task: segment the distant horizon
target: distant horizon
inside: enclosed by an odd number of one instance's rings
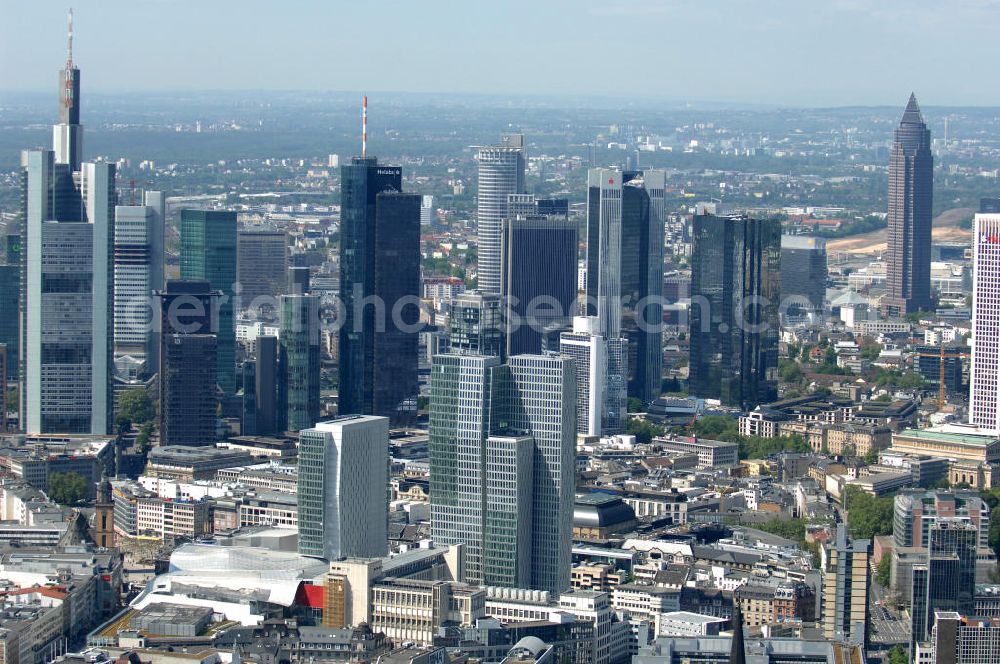
[[[718,0],[693,2],[689,0],[549,0],[545,2],[453,3],[442,0],[374,0],[364,3],[293,0],[279,4],[258,0],[199,2],[185,0],[79,0],[71,2],[0,0],[0,62],[16,64],[0,70],[0,89],[34,91],[53,89],[67,53],[67,9],[74,4],[74,60],[84,72],[84,89],[137,94],[140,90],[399,90],[425,95],[448,89],[460,94],[588,96],[593,90],[610,99],[694,99],[716,104],[800,108],[903,106],[911,90],[928,107],[1000,107],[1000,90],[988,83],[994,79],[993,29],[1000,19],[1000,0],[881,0],[829,0],[825,2]]]

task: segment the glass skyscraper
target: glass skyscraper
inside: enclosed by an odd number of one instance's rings
[[[340,262],[340,285],[345,317],[339,332],[339,411],[344,414],[357,413],[385,416],[396,422],[404,421],[415,413],[417,390],[417,358],[420,281],[420,196],[401,193],[401,171],[399,167],[379,166],[375,157],[356,157],[341,167],[342,207]]]
[[[791,315],[812,314],[823,316],[827,274],[827,265],[826,242],[825,238],[796,235],[782,235],[781,240],[781,257],[780,261],[781,285],[781,296],[785,310]]]
[[[720,399],[724,405],[751,408],[777,399],[777,376],[779,327],[778,312],[780,293],[780,222],[776,220],[758,220],[743,216],[723,217],[705,214],[694,216],[694,246],[692,260],[692,301],[690,323],[690,392],[692,396]]]
[[[648,403],[660,395],[662,379],[662,303],[665,172],[657,170],[637,171],[620,171],[612,169],[591,169],[588,175],[587,236],[587,312],[600,320],[600,332],[610,339],[621,337],[628,339],[628,394]]]
[[[321,366],[319,328],[319,297],[311,295],[284,295],[280,299],[279,360],[279,425],[282,430],[298,431],[314,426],[320,417],[320,378]]]
[[[915,95],[911,95],[895,134],[890,157],[888,180],[888,236],[886,260],[887,291],[882,304],[883,311],[891,315],[902,315],[919,310],[927,310],[931,307],[930,268],[933,185],[933,160],[930,133],[922,117]]]
[[[235,286],[237,282],[237,230],[236,213],[232,211],[183,209],[181,213],[180,228],[181,242],[180,273],[182,279],[201,280],[208,281],[212,290],[220,292],[217,338],[217,382],[224,395],[233,395],[236,391],[236,375],[234,309]]]
[[[509,195],[524,193],[526,156],[523,134],[503,134],[500,145],[481,147],[478,152],[477,225],[478,247],[478,288],[483,294],[500,295],[502,288],[503,261],[502,252],[503,220],[508,217]]]
[[[465,544],[467,582],[531,588],[560,592],[569,586],[571,527],[575,483],[576,387],[572,360],[556,356],[520,355],[503,364],[498,356],[466,355],[439,355],[434,358],[431,385],[430,420],[430,444],[432,532],[435,541],[445,544]]]

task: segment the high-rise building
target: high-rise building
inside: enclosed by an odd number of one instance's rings
[[[660,395],[662,378],[662,305],[665,171],[655,170],[622,172],[614,169],[591,169],[588,175],[587,236],[587,315],[597,316],[600,322],[600,332],[610,339],[624,337],[629,340],[628,379],[628,395],[650,402]]]
[[[929,527],[926,564],[914,567],[912,585],[913,601],[911,609],[911,647],[930,638],[936,611],[954,611],[967,616],[972,615],[975,609],[974,601],[977,551],[980,536],[978,526],[961,519],[940,518]],[[925,596],[917,597],[925,591]]]
[[[889,162],[888,217],[888,238],[886,260],[887,291],[882,304],[883,311],[889,315],[902,315],[931,307],[930,272],[933,174],[930,132],[923,119],[915,95],[911,94],[899,125],[896,129]]]
[[[231,211],[183,209],[181,213],[180,228],[181,241],[180,274],[183,280],[207,280],[212,290],[220,292],[217,334],[217,382],[224,395],[233,395],[236,390],[236,375],[234,309],[235,288],[237,281],[237,236],[236,213]]]
[[[759,220],[741,216],[720,217],[706,214],[694,216],[694,244],[692,260],[692,302],[690,322],[690,391],[693,396],[720,399],[723,404],[751,409],[759,404],[774,401],[777,397],[778,338],[779,332],[778,312],[780,293],[780,222],[776,220]]]
[[[912,661],[931,664],[994,664],[1000,651],[1000,621],[995,617],[980,617],[964,616],[954,611],[938,611],[935,615],[931,641],[931,659],[915,657]]]
[[[277,432],[277,424],[284,419],[279,417],[277,397],[278,391],[277,382],[278,354],[278,338],[271,336],[262,336],[257,338],[255,346],[254,374],[255,426],[257,435],[271,435]]]
[[[421,226],[430,226],[436,219],[435,203],[433,195],[423,195],[421,200],[420,217]]]
[[[383,557],[387,554],[388,515],[389,423],[387,417],[349,415],[320,423],[300,432],[298,490],[299,554],[327,559]]]
[[[782,235],[781,240],[781,249],[780,264],[782,309],[791,315],[811,314],[823,316],[827,276],[827,265],[826,242],[825,238],[799,235]]]
[[[340,261],[340,285],[345,317],[339,333],[339,412],[381,415],[398,421],[414,414],[417,392],[417,358],[420,283],[419,214],[421,196],[401,193],[401,171],[399,167],[379,166],[375,157],[356,157],[341,167],[342,209]]]
[[[152,293],[163,289],[163,249],[165,197],[161,191],[146,191],[142,205],[120,205],[115,208],[114,257],[114,350],[116,356],[130,355],[146,363],[145,374],[150,375],[157,370],[160,335],[155,332],[154,316],[156,308]]]
[[[899,492],[894,499],[893,535],[896,547],[925,548],[929,545],[930,531],[940,518],[952,521],[959,520],[973,524],[979,531],[979,547],[984,549],[989,546],[989,525],[990,507],[981,497],[977,491],[969,490],[932,491],[921,489],[906,489]]]
[[[849,540],[846,524],[839,524],[837,528],[835,539],[824,548],[824,564],[822,568],[823,588],[823,606],[822,610],[824,637],[829,640],[839,640],[867,644],[867,634],[870,572],[869,561],[871,546],[871,540]]]
[[[542,330],[551,325],[567,325],[576,312],[578,248],[576,221],[561,212],[542,214],[539,209],[569,209],[567,205],[556,206],[547,200],[543,208],[529,195],[511,196],[531,198],[527,212],[521,212],[514,201],[508,202],[509,216],[503,221],[503,299],[506,310],[507,332],[506,355],[535,354],[542,352]]]
[[[112,279],[113,213],[115,197],[113,164],[87,162],[79,165],[80,171],[73,172],[69,163],[58,162],[54,151],[38,150],[23,153],[27,182],[23,259],[24,299],[20,349],[23,363],[22,428],[31,433],[108,433],[113,405],[111,396],[113,284]],[[79,135],[69,130],[67,136]]]
[[[608,339],[597,333],[598,327],[596,317],[574,317],[572,332],[563,332],[560,337],[560,354],[574,361],[576,380],[576,411],[578,435],[595,436],[621,433],[626,422],[627,402],[625,374],[620,368],[627,360],[627,341],[623,339]]]
[[[157,293],[160,302],[159,329],[161,334],[159,370],[160,410],[160,445],[204,445],[213,443],[216,438],[216,420],[218,400],[217,375],[217,337],[215,333],[215,300],[220,294],[212,289],[207,281],[183,280],[168,280],[163,291]]]
[[[970,396],[969,413],[970,423],[991,432],[1000,432],[1000,213],[981,213],[975,215],[973,235],[973,253],[972,352],[970,371]]]
[[[240,300],[241,308],[258,310],[265,305],[273,311],[277,306],[277,298],[287,292],[288,266],[288,237],[285,231],[250,228],[239,229],[237,240],[237,269],[238,281],[241,287]]]
[[[7,428],[8,410],[7,412],[6,400],[8,385],[8,375],[7,366],[8,362],[7,347],[4,343],[0,343],[0,395],[4,399],[0,404],[0,432],[6,432]]]
[[[321,369],[319,319],[319,297],[311,295],[285,295],[280,298],[280,316],[278,365],[279,369],[278,390],[279,429],[297,431],[313,427],[320,418],[320,379]]]
[[[481,147],[477,154],[478,169],[477,216],[478,258],[477,264],[479,289],[483,294],[500,295],[503,286],[502,271],[503,264],[502,251],[503,221],[508,215],[508,195],[524,193],[526,154],[523,134],[503,134],[499,145]]]
[[[504,339],[503,316],[500,297],[495,295],[487,295],[475,292],[467,292],[459,295],[451,301],[448,323],[448,352],[454,354],[480,355],[502,357],[505,345]]]
[[[434,358],[431,383],[430,430],[432,537],[442,544],[464,544],[466,553],[466,579],[472,583],[533,588],[557,592],[569,587],[571,526],[575,480],[575,378],[572,360],[554,356],[525,355],[514,357],[505,365],[498,356],[466,355],[439,355]]]
[[[10,264],[0,265],[0,343],[7,348],[7,364],[5,378],[9,380],[17,380],[18,375],[19,319],[21,280],[21,264]]]

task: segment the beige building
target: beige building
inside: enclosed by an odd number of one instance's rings
[[[571,587],[575,589],[607,592],[624,582],[624,575],[611,565],[603,562],[591,565],[580,565],[571,569]]]
[[[829,640],[857,640],[868,642],[864,637],[867,630],[870,570],[869,563],[871,548],[870,540],[848,540],[846,525],[839,525],[834,541],[826,543],[821,550],[821,564],[823,583],[822,613],[824,637]]]

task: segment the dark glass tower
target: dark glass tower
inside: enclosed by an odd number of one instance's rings
[[[21,284],[20,276],[20,266],[16,264],[0,265],[0,343],[6,346],[7,356],[6,378],[16,381],[18,373],[19,317],[20,288]]]
[[[568,324],[576,312],[578,243],[576,222],[567,218],[565,205],[559,206],[557,201],[537,201],[538,213],[512,216],[504,222],[504,293],[509,328],[507,336],[507,356],[542,353],[542,328],[554,324]],[[543,206],[549,213],[542,213]]]
[[[236,213],[232,211],[213,211],[185,209],[181,211],[181,245],[180,270],[182,280],[207,280],[212,290],[221,292],[219,307],[217,337],[217,383],[225,396],[236,392],[234,305],[234,287],[237,281],[237,234]]]
[[[401,167],[379,166],[375,157],[355,157],[341,168],[342,204],[340,266],[341,297],[344,305],[344,323],[339,330],[339,413],[379,415],[398,422],[412,412],[406,404],[415,400],[417,393],[417,359],[419,276],[419,218],[420,196],[401,194]]]
[[[923,119],[915,97],[912,93],[894,137],[890,158],[888,196],[888,240],[886,260],[887,278],[887,289],[882,308],[887,315],[900,315],[931,307],[930,270],[933,175],[933,159],[930,149],[930,132]]]
[[[280,298],[280,321],[278,365],[280,374],[279,393],[279,425],[282,430],[298,431],[312,427],[320,420],[320,378],[319,297],[309,295],[285,295]]]
[[[813,313],[821,315],[824,309],[827,269],[826,240],[820,237],[784,235],[781,239],[781,296],[784,308],[791,315]]]
[[[699,215],[694,217],[694,247],[692,261],[692,302],[690,324],[690,393],[694,396],[719,399],[726,405],[750,408],[776,399],[778,347],[778,306],[780,295],[780,223],[776,220],[758,220],[742,216],[722,217],[711,215]]]
[[[160,440],[162,445],[204,445],[214,443],[218,397],[215,381],[216,371],[217,343],[212,312],[214,299],[219,296],[206,281],[168,280],[164,291],[157,293],[160,301],[160,328],[161,334],[159,375],[160,397]]]

